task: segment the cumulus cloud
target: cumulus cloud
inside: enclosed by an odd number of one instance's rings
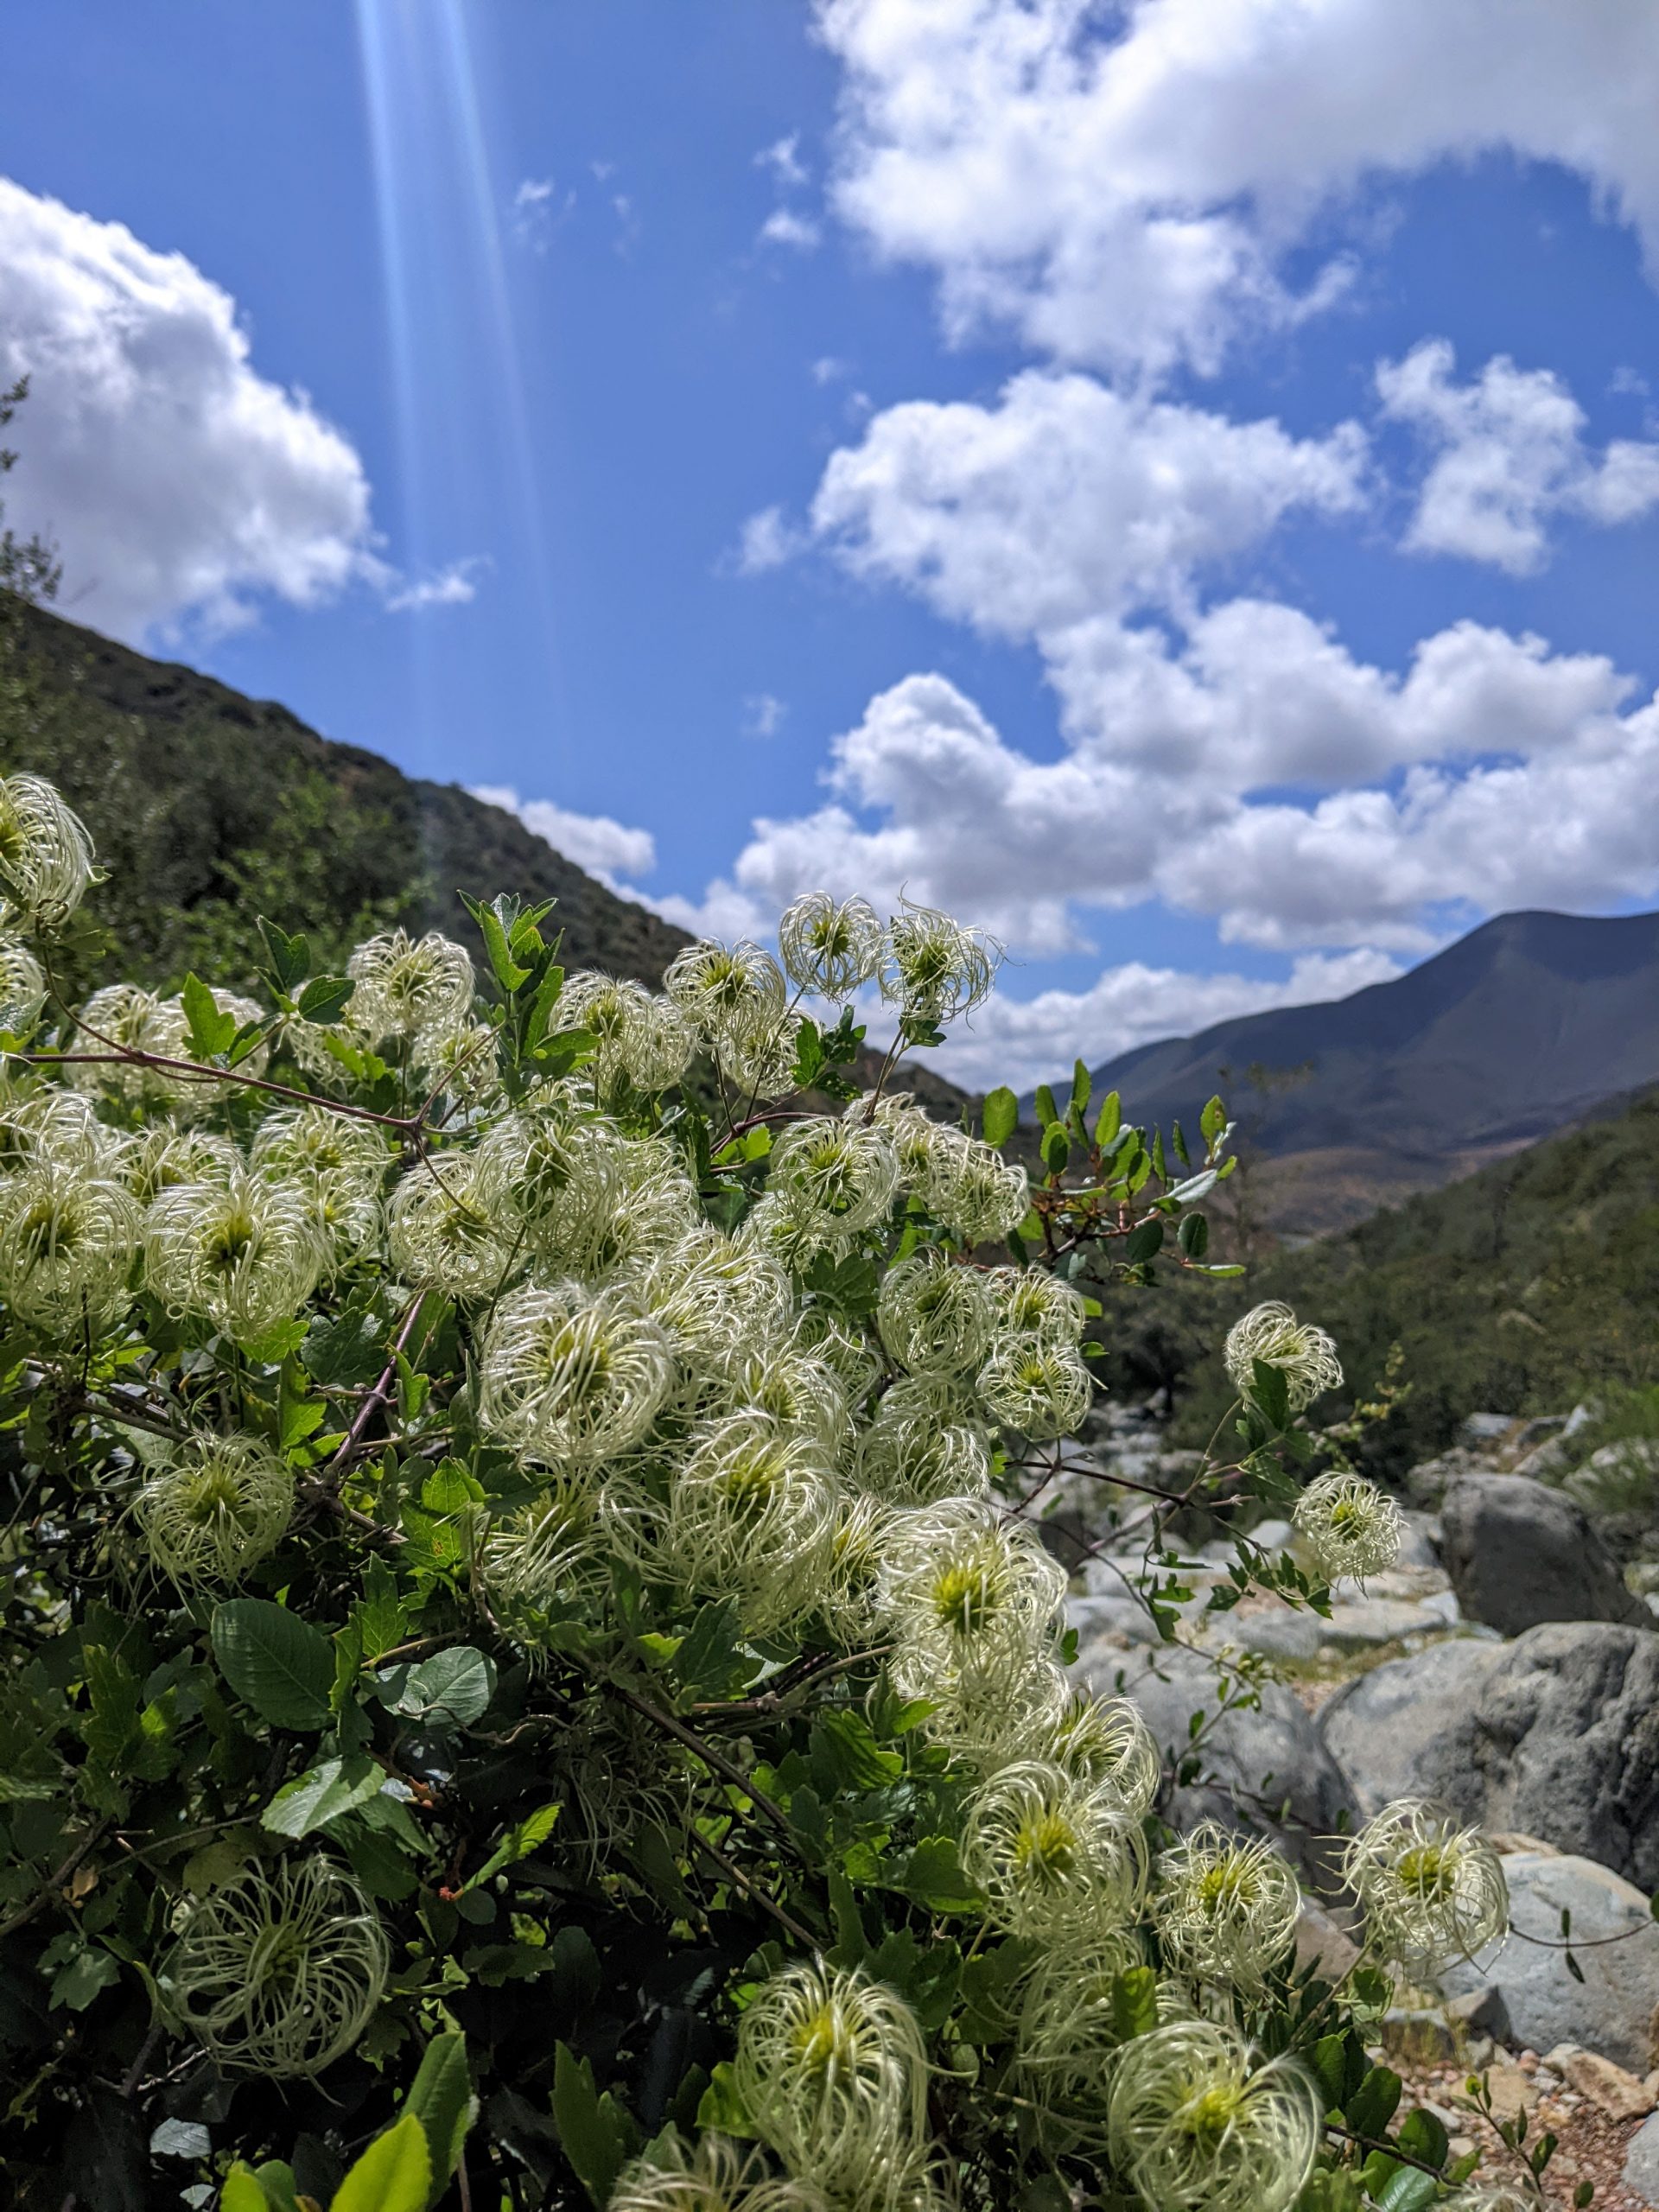
[[[812,505],[813,531],[855,572],[907,586],[943,614],[1012,636],[1054,632],[1091,616],[1188,602],[1194,575],[1258,544],[1291,510],[1344,513],[1362,504],[1365,436],[1351,423],[1323,438],[1294,439],[1271,420],[1239,423],[1192,406],[1129,399],[1086,376],[1030,371],[1014,377],[995,406],[915,401],[887,409],[870,420],[861,442],[832,454]]]
[[[1399,362],[1379,364],[1376,381],[1385,414],[1410,425],[1434,452],[1405,542],[1411,550],[1458,556],[1522,575],[1541,569],[1548,556],[1548,524],[1556,514],[1569,513],[1605,525],[1634,520],[1659,505],[1659,444],[1616,439],[1595,459],[1584,443],[1586,417],[1561,378],[1548,370],[1520,370],[1509,357],[1497,356],[1467,383],[1456,383],[1454,348],[1444,338],[1424,340]]]
[[[512,814],[563,856],[611,888],[631,897],[639,896],[624,880],[647,874],[656,865],[655,840],[647,830],[625,825],[607,816],[588,816],[570,810],[547,800],[524,799],[511,786],[469,785],[472,797]]]
[[[0,384],[30,376],[24,461],[7,487],[13,525],[48,535],[62,552],[69,611],[112,634],[135,640],[188,616],[220,629],[247,621],[265,596],[315,607],[358,580],[398,588],[372,550],[369,486],[359,454],[304,394],[258,375],[232,299],[181,254],[155,251],[120,223],[101,221],[0,178]]]
[[[1211,370],[1241,328],[1316,313],[1343,292],[1351,265],[1339,251],[1298,291],[1285,276],[1288,255],[1364,182],[1496,149],[1563,165],[1592,183],[1600,206],[1637,229],[1651,270],[1659,266],[1659,16],[1625,0],[1518,0],[1495,12],[1488,0],[1343,0],[1291,8],[1280,0],[1146,0],[1128,10],[1076,0],[817,0],[818,31],[847,71],[834,199],[882,254],[935,270],[948,326],[960,334],[988,321],[1011,325],[1045,353],[1134,371],[1159,372],[1182,360]]]
[[[779,186],[786,188],[801,186],[808,181],[809,172],[799,156],[799,133],[794,132],[780,137],[753,156],[755,166],[769,169]]]

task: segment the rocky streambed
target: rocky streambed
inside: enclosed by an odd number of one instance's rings
[[[1595,2113],[1628,2156],[1612,2202],[1659,2205],[1659,1930],[1648,1901],[1659,1885],[1659,1599],[1642,1554],[1659,1554],[1659,1526],[1631,1525],[1630,1490],[1594,1466],[1579,1481],[1571,1445],[1584,1414],[1529,1423],[1478,1414],[1451,1452],[1412,1471],[1401,1559],[1364,1586],[1338,1585],[1328,1619],[1264,1595],[1213,1611],[1233,1546],[1196,1542],[1165,1577],[1175,1641],[1166,1642],[1130,1582],[1144,1567],[1147,1516],[1192,1482],[1198,1455],[1172,1452],[1145,1409],[1115,1404],[1097,1410],[1084,1439],[1036,1501],[1051,1546],[1071,1569],[1077,1672],[1099,1691],[1131,1694],[1169,1753],[1199,1769],[1175,1794],[1169,1817],[1184,1827],[1207,1815],[1275,1836],[1301,1870],[1310,1894],[1304,1943],[1338,1967],[1353,1955],[1335,1864],[1341,1834],[1399,1796],[1432,1797],[1484,1827],[1505,1857],[1515,1933],[1383,2023],[1383,2039],[1401,2063],[1490,2066],[1506,2094],[1533,2104],[1550,2094]],[[1289,1523],[1267,1521],[1249,1533],[1266,1551],[1292,1543]]]

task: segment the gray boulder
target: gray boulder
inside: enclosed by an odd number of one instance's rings
[[[1650,2206],[1659,2207],[1659,2113],[1645,2121],[1629,2142],[1623,2175],[1624,2184],[1639,2200]]]
[[[1586,1621],[1637,1622],[1648,1617],[1625,1587],[1616,1565],[1583,1511],[1573,1500],[1527,1477],[1471,1473],[1455,1480],[1446,1492],[1442,1511],[1445,1566],[1465,1615],[1486,1623],[1507,1635],[1517,1635],[1544,1622]]]
[[[1515,2038],[1541,2053],[1570,2042],[1608,2058],[1639,2076],[1659,2061],[1654,2044],[1656,2005],[1659,2002],[1659,1925],[1652,1919],[1645,1896],[1608,1869],[1583,1857],[1523,1851],[1503,1860],[1510,1895],[1511,1934],[1475,1961],[1461,1962],[1440,1977],[1444,1993],[1455,1997],[1497,1985],[1510,2016]],[[1560,1934],[1562,1910],[1568,1911],[1580,1979],[1568,1970]]]
[[[1395,1799],[1416,1796],[1445,1802],[1469,1820],[1484,1815],[1484,1785],[1470,1763],[1473,1717],[1485,1680],[1504,1656],[1502,1644],[1455,1637],[1359,1675],[1327,1700],[1318,1718],[1319,1732],[1343,1773],[1362,1817],[1370,1818]]]
[[[1490,1829],[1519,1832],[1600,1862],[1650,1891],[1659,1885],[1659,1631],[1609,1623],[1541,1624],[1509,1645],[1454,1638],[1374,1669],[1338,1690],[1319,1713],[1319,1728],[1363,1815],[1404,1795],[1434,1798]]]
[[[1248,1832],[1271,1835],[1319,1887],[1335,1890],[1335,1851],[1331,1840],[1344,1815],[1352,1820],[1354,1802],[1337,1764],[1321,1741],[1311,1715],[1282,1685],[1262,1685],[1260,1708],[1232,1707],[1206,1732],[1196,1754],[1204,1764],[1201,1777],[1175,1792],[1164,1816],[1183,1831],[1207,1817]],[[1124,1670],[1124,1691],[1136,1702],[1158,1742],[1178,1758],[1186,1751],[1193,1713],[1217,1713],[1220,1688],[1213,1664],[1205,1656],[1182,1646],[1162,1646],[1156,1649],[1080,1655],[1076,1673],[1103,1694],[1112,1694],[1119,1669]]]

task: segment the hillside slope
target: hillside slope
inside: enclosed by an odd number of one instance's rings
[[[1351,1398],[1370,1396],[1382,1377],[1391,1344],[1400,1344],[1411,1392],[1376,1440],[1385,1465],[1397,1470],[1445,1446],[1466,1414],[1483,1409],[1516,1414],[1565,1411],[1584,1395],[1659,1385],[1659,1091],[1649,1091],[1602,1118],[1518,1152],[1448,1187],[1419,1195],[1339,1234],[1274,1255],[1240,1281],[1216,1287],[1170,1280],[1151,1302],[1189,1380],[1179,1397],[1184,1430],[1201,1441],[1226,1411],[1217,1352],[1231,1319],[1260,1300],[1280,1297],[1337,1338]],[[1124,1313],[1124,1330],[1155,1325]]]
[[[308,931],[322,961],[336,961],[360,937],[392,923],[441,930],[482,950],[455,892],[555,899],[565,962],[657,983],[688,934],[594,880],[510,814],[454,785],[410,778],[374,753],[322,738],[277,702],[257,702],[181,664],[157,661],[49,613],[8,600],[0,685],[0,773],[25,768],[52,779],[86,822],[109,880],[93,896],[99,918],[117,935],[130,972],[174,984],[193,966],[222,983],[251,985],[257,957],[257,912]],[[925,1067],[906,1065],[906,1084],[938,1114],[955,1119],[966,1095]]]
[[[1402,977],[1334,1002],[1275,1010],[1221,1023],[1193,1038],[1159,1042],[1122,1055],[1095,1073],[1095,1088],[1119,1089],[1138,1122],[1192,1118],[1204,1098],[1220,1089],[1266,1169],[1259,1173],[1267,1212],[1282,1231],[1308,1235],[1369,1211],[1378,1203],[1441,1184],[1581,1117],[1602,1103],[1659,1081],[1659,912],[1607,919],[1523,911],[1497,918]]]

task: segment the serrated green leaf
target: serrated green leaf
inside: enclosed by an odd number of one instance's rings
[[[1092,1095],[1092,1077],[1081,1058],[1075,1060],[1070,1101],[1070,1110],[1079,1116],[1086,1113]]]
[[[304,985],[296,1001],[299,1013],[306,1020],[322,1026],[331,1026],[340,1020],[354,991],[355,983],[349,978],[335,976],[315,977]]]
[[[396,1702],[396,1711],[432,1727],[466,1727],[483,1716],[495,1691],[496,1670],[493,1660],[471,1646],[459,1645],[440,1652],[410,1669]]]
[[[607,2205],[618,2174],[633,2146],[634,2132],[621,2107],[609,2092],[598,2094],[591,2064],[585,2058],[579,2061],[563,2041],[556,2044],[552,2109],[562,2149],[597,2209]]]
[[[310,950],[308,938],[302,933],[291,935],[261,915],[257,917],[257,926],[264,946],[269,963],[269,978],[279,995],[291,995],[295,987],[304,980],[310,965]]]
[[[187,1019],[188,1050],[199,1059],[209,1059],[227,1050],[237,1032],[238,1023],[235,1014],[220,1011],[211,988],[192,971],[186,977],[179,996]]]
[[[334,1649],[327,1637],[284,1607],[264,1599],[236,1599],[218,1605],[212,1623],[212,1642],[219,1669],[232,1688],[264,1719],[274,1726],[297,1730],[320,1730],[328,1723],[334,1670]]]
[[[1116,1141],[1122,1128],[1122,1104],[1120,1093],[1114,1089],[1103,1100],[1096,1122],[1093,1140],[1096,1147],[1103,1151]]]

